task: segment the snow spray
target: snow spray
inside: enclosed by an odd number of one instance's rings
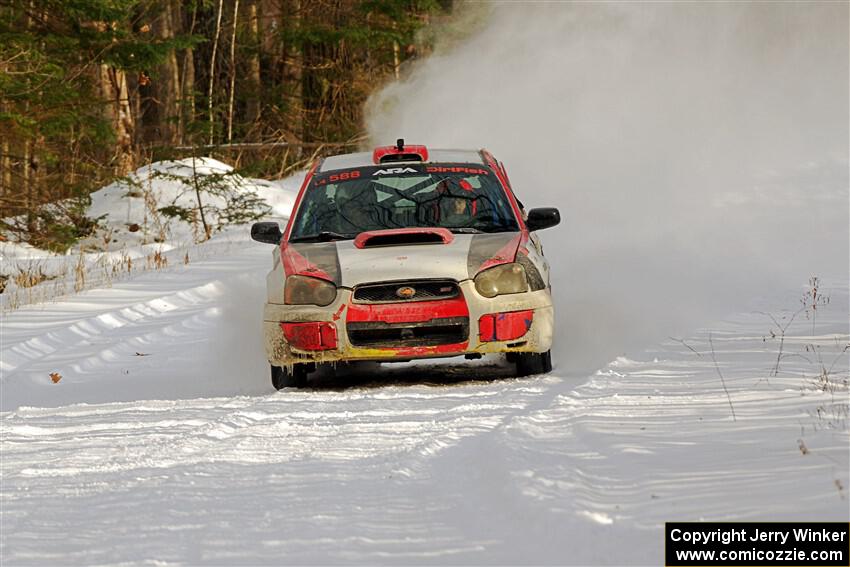
[[[462,5],[449,24],[441,27],[434,55],[414,64],[403,80],[390,84],[369,100],[367,123],[373,144],[388,144],[399,138],[436,147],[486,147],[505,163],[513,185],[526,207],[558,206],[564,219],[561,226],[540,233],[551,265],[558,320],[556,358],[566,369],[587,370],[676,333],[688,333],[748,304],[769,288],[797,289],[812,275],[848,277],[848,5],[844,3],[522,3]]]

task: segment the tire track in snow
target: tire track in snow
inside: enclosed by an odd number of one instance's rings
[[[620,357],[594,375],[591,380],[557,396],[551,407],[514,418],[504,432],[505,453],[515,461],[511,474],[517,490],[573,525],[577,519],[600,525],[612,535],[623,525],[655,533],[649,538],[659,538],[664,520],[846,519],[846,504],[835,485],[847,485],[849,435],[846,423],[835,429],[813,413],[818,405],[836,402],[834,395],[811,388],[819,367],[799,357],[788,357],[779,376],[768,377],[770,364],[776,357],[776,344],[764,339],[769,327],[760,313],[733,317],[712,331],[715,354],[734,403],[738,421],[731,420],[729,404],[710,354],[709,331],[702,331],[687,342],[701,357],[674,341],[643,353],[638,361]],[[786,344],[786,354],[794,353],[788,344],[810,344],[831,361],[848,341],[846,321],[847,287],[834,291],[829,315],[821,311],[817,322],[822,334],[811,337],[810,322],[799,323]],[[608,555],[609,560],[658,562],[657,550],[628,549],[623,557]],[[838,378],[847,375],[847,355],[834,369]],[[798,446],[802,435],[811,450],[802,454]]]
[[[422,387],[363,389],[341,393],[314,391],[283,391],[263,397],[189,400],[140,415],[132,403],[122,412],[108,411],[109,425],[105,426],[97,406],[69,406],[60,419],[85,424],[74,426],[52,425],[58,416],[24,408],[4,416],[4,439],[11,444],[44,441],[61,446],[70,439],[112,440],[134,435],[153,437],[155,442],[142,444],[133,456],[119,452],[118,465],[102,460],[93,462],[92,469],[74,466],[74,453],[60,460],[62,467],[38,466],[22,471],[24,475],[53,477],[150,467],[167,468],[177,463],[260,459],[264,463],[269,458],[283,462],[306,456],[332,461],[365,459],[390,453],[418,455],[427,459],[462,439],[496,427],[508,414],[523,409],[529,396],[537,395],[539,388],[507,386],[482,386],[483,391],[445,396],[439,390],[423,393]],[[266,436],[274,437],[276,454],[264,455],[262,443],[255,447],[252,443]],[[387,389],[395,394],[383,398],[390,408],[376,409],[375,405]],[[407,388],[419,390],[413,397],[406,393]],[[180,424],[191,427],[172,428]]]
[[[172,486],[177,499],[212,498],[222,490],[232,490],[232,477],[258,467],[261,472],[235,483],[249,501],[262,500],[248,485],[274,485],[276,497],[286,499],[286,517],[267,509],[266,515],[295,529],[323,518],[319,533],[281,539],[261,530],[248,539],[274,552],[299,557],[424,560],[440,556],[467,557],[493,545],[492,536],[459,530],[447,519],[457,502],[466,498],[462,491],[434,485],[431,462],[504,425],[509,418],[543,402],[550,378],[432,388],[414,385],[347,389],[342,392],[316,391],[286,391],[264,397],[128,404],[118,411],[111,405],[70,407],[48,412],[24,408],[3,419],[4,443],[20,456],[4,462],[4,477],[29,488],[20,502],[13,491],[2,495],[10,510],[46,510],[40,517],[24,516],[30,525],[68,514],[34,497],[58,492],[74,499],[63,503],[69,510],[100,509],[104,519],[114,515],[115,498],[147,492],[161,507],[154,514],[170,518],[160,535],[172,528],[196,532],[178,521],[179,513],[150,486]],[[152,339],[213,309],[225,299],[218,291],[221,279],[206,281],[193,278],[198,285],[175,295],[210,286],[201,301],[184,301],[170,311],[128,321],[109,341],[112,355],[136,346],[134,341],[153,332]],[[68,356],[86,370],[103,372],[103,350],[95,350],[81,362],[73,344],[50,355],[52,364]],[[346,541],[360,551],[340,547],[316,553],[315,545],[348,530],[353,520],[359,526]],[[328,499],[326,482],[356,487],[373,486],[367,493]],[[198,523],[218,535],[205,541],[215,548],[220,540],[238,548],[242,545],[203,521]],[[108,523],[83,512],[98,529],[115,531]],[[419,493],[434,494],[430,504],[421,504]],[[58,414],[76,426],[55,426]],[[192,496],[199,475],[207,484]],[[49,559],[49,551],[39,552],[32,548],[33,557]],[[411,530],[429,534],[421,538],[410,538]],[[103,429],[105,415],[116,429]],[[129,507],[142,507],[146,499],[130,502]],[[116,552],[113,546],[102,557]]]
[[[40,526],[52,518],[81,514],[94,525],[83,530],[83,541],[93,529],[102,529],[120,497],[122,511],[148,526],[160,525],[148,539],[145,555],[139,542],[124,541],[123,528],[109,528],[113,541],[104,549],[94,548],[93,555],[110,561],[150,555],[150,541],[162,542],[156,557],[169,557],[167,534],[174,530],[188,531],[211,555],[192,557],[179,552],[172,560],[211,562],[217,549],[240,550],[241,556],[270,560],[281,554],[295,560],[391,559],[415,560],[480,552],[489,540],[469,541],[443,520],[446,503],[441,497],[423,504],[420,489],[437,494],[452,487],[437,487],[416,476],[424,470],[420,464],[500,424],[507,413],[518,411],[542,391],[536,380],[467,385],[460,388],[402,387],[358,388],[341,392],[285,391],[259,398],[147,402],[143,412],[128,403],[117,413],[113,403],[103,407],[111,423],[117,424],[118,434],[102,427],[103,417],[96,406],[67,407],[56,413],[26,408],[7,415],[3,420],[4,446],[11,448],[2,473],[11,483],[29,486],[25,493],[3,490],[4,509],[11,510],[10,518]],[[218,517],[245,517],[241,498],[262,510],[265,519],[261,526],[242,526],[240,540],[216,521],[187,522],[179,509],[186,499],[217,500]],[[15,548],[47,560],[50,548],[23,535],[15,539]],[[278,535],[271,525],[287,525],[295,534]],[[60,505],[49,498],[57,493],[66,495]],[[68,557],[85,557],[82,546]],[[223,491],[229,494],[223,501],[215,496]],[[157,509],[146,510],[152,497]],[[116,539],[125,542],[113,548]]]
[[[738,421],[731,421],[728,402],[709,354],[708,330],[689,340],[701,357],[672,342],[644,352],[637,361],[621,357],[590,377],[566,377],[553,383],[520,410],[506,413],[498,425],[466,438],[437,457],[420,463],[419,477],[449,481],[456,485],[446,499],[462,493],[463,501],[449,517],[457,519],[453,528],[473,541],[491,537],[492,543],[472,557],[483,562],[536,563],[562,556],[571,563],[654,563],[661,559],[656,545],[610,547],[610,542],[644,532],[643,542],[660,539],[663,521],[712,519],[727,520],[823,518],[846,519],[846,506],[836,486],[847,486],[849,434],[845,417],[843,430],[824,431],[812,414],[818,405],[837,401],[834,395],[802,389],[801,374],[813,379],[819,370],[799,357],[782,364],[786,374],[767,378],[777,347],[764,341],[768,329],[759,313],[733,317],[712,331],[715,353],[734,400]],[[830,316],[818,315],[821,333],[787,337],[785,353],[793,353],[791,345],[822,349],[828,366],[837,355],[841,364],[833,368],[838,378],[847,375],[847,356],[839,353],[848,340],[846,322],[847,289],[835,291]],[[797,445],[803,429],[819,447],[817,458],[804,458]],[[581,533],[581,544],[563,556],[566,533]]]
[[[188,289],[159,296],[149,300],[126,307],[115,309],[75,322],[64,328],[51,330],[0,350],[1,361],[0,368],[8,378],[14,377],[14,371],[23,371],[31,364],[41,361],[46,357],[70,351],[74,352],[79,350],[81,346],[105,335],[128,326],[139,326],[162,317],[172,312],[211,303],[221,296],[220,281],[213,281]]]
[[[162,376],[164,364],[192,374],[190,356],[223,356],[210,339],[223,340],[218,329],[223,309],[235,298],[229,296],[244,287],[239,281],[264,280],[264,250],[246,246],[224,261],[210,258],[182,267],[145,273],[131,281],[119,283],[111,288],[91,290],[63,301],[39,308],[26,307],[4,316],[0,370],[3,392],[2,409],[7,410],[22,405],[59,405],[74,402],[100,402],[129,399],[196,396],[205,394],[257,392],[257,379],[241,384],[238,375],[229,390],[223,376],[208,391],[204,390],[204,377],[194,383],[172,382]],[[63,376],[61,384],[51,384],[48,374],[58,372]],[[104,384],[101,377],[107,373],[113,376],[111,385]],[[181,270],[180,278],[168,277],[169,271]],[[92,315],[81,319],[79,314],[93,311]],[[160,352],[150,352],[154,344]]]
[[[663,519],[677,514],[738,512],[736,517],[751,518],[754,512],[740,506],[741,492],[762,492],[758,499],[774,503],[759,510],[782,516],[805,500],[817,515],[836,509],[837,498],[818,487],[791,500],[779,498],[801,477],[815,478],[824,471],[824,462],[794,462],[794,446],[777,458],[758,453],[759,438],[772,428],[786,425],[800,395],[776,378],[774,391],[755,388],[758,364],[764,365],[764,347],[737,339],[731,329],[727,339],[715,338],[716,354],[736,361],[725,368],[740,420],[732,427],[712,363],[667,346],[647,353],[645,362],[620,358],[582,384],[555,376],[438,388],[419,385],[281,392],[264,397],[108,404],[55,409],[23,409],[8,415],[2,430],[12,432],[14,460],[5,459],[3,475],[25,492],[5,488],[2,497],[12,526],[37,526],[33,532],[13,530],[15,557],[46,561],[55,547],[27,534],[76,526],[81,543],[65,551],[79,562],[136,560],[140,557],[195,563],[256,562],[325,562],[538,561],[560,556],[569,562],[654,561],[658,551],[654,545],[611,547],[605,543],[620,537],[652,542]],[[754,460],[730,467],[736,446],[724,453],[722,440],[734,438],[735,431],[750,432]],[[580,534],[581,543],[564,554],[566,534]],[[104,414],[122,430],[117,436],[102,427]],[[725,486],[738,506],[717,497]],[[97,541],[100,532],[109,533],[109,542]],[[702,351],[706,347],[696,339],[689,343]],[[665,462],[679,463],[668,473]],[[130,516],[116,527],[114,519]],[[134,426],[141,419],[151,426]]]

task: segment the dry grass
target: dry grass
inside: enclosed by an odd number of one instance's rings
[[[64,274],[56,274],[50,275],[45,272],[41,263],[29,266],[16,266],[16,271],[11,277],[18,288],[31,288],[45,281],[51,280],[59,277]]]
[[[168,258],[160,251],[155,251],[145,257],[145,264],[148,270],[160,270],[166,268],[168,265]]]
[[[83,252],[81,251],[78,256],[78,260],[74,268],[74,288],[75,292],[80,292],[85,288],[87,271]]]
[[[119,255],[104,253],[95,261],[91,261],[94,255],[81,252],[66,259],[59,267],[53,266],[53,273],[48,272],[42,265],[37,263],[16,267],[12,273],[0,276],[0,293],[3,299],[0,308],[4,312],[13,311],[24,305],[47,301],[63,296],[71,289],[76,293],[99,286],[112,287],[113,281],[122,279],[136,272],[142,271],[163,270],[169,267],[169,259],[165,252],[160,250],[153,251],[143,257],[134,258],[124,249]],[[187,249],[178,259],[177,265],[188,265],[190,261],[190,253]]]
[[[148,243],[148,236],[150,232],[148,228],[148,222],[151,222],[154,242],[165,242],[169,232],[168,222],[164,220],[162,215],[159,210],[157,196],[153,188],[153,174],[148,179],[143,191],[145,210],[143,225],[144,236],[143,243]]]

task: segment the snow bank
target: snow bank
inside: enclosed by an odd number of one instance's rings
[[[63,256],[34,248],[26,243],[0,242],[0,276],[5,276],[5,288],[0,300],[4,309],[45,300],[98,285],[107,285],[134,272],[160,268],[202,258],[234,243],[249,240],[246,226],[231,226],[213,234],[211,240],[203,246],[196,245],[203,232],[198,223],[194,224],[162,214],[159,209],[172,205],[189,208],[197,204],[192,178],[196,174],[201,181],[213,177],[218,184],[236,194],[251,194],[260,197],[270,210],[268,218],[286,222],[305,174],[299,173],[282,180],[269,180],[246,178],[236,174],[231,166],[213,158],[199,158],[157,162],[141,167],[126,177],[92,193],[87,216],[99,220],[100,228],[96,234],[82,240]],[[222,206],[222,200],[203,193],[202,198],[206,206]],[[208,213],[208,221],[214,225],[217,220],[214,213]],[[42,282],[32,286],[32,280]]]
[[[144,166],[132,173],[125,179],[117,181],[92,194],[92,202],[88,215],[93,218],[102,218],[105,225],[112,230],[114,239],[129,243],[139,243],[151,240],[162,222],[166,225],[167,239],[173,241],[188,241],[197,230],[187,223],[163,215],[157,210],[169,206],[192,208],[198,207],[193,177],[217,177],[219,186],[236,194],[256,194],[271,208],[271,216],[284,219],[289,217],[297,189],[292,181],[278,183],[264,180],[245,178],[235,173],[232,167],[212,158],[204,157],[158,162]],[[220,207],[224,205],[224,199],[202,192],[202,202],[208,207]],[[218,220],[214,214],[208,213],[208,222],[214,223]]]

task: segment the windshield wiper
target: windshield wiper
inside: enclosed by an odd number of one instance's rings
[[[342,234],[331,231],[322,231],[317,234],[311,235],[301,236],[290,238],[289,242],[326,242],[336,240],[348,240],[354,238],[355,235],[347,234]]]
[[[457,227],[455,228],[449,228],[448,230],[453,233],[468,234],[478,234],[483,232],[482,230],[471,227]]]

